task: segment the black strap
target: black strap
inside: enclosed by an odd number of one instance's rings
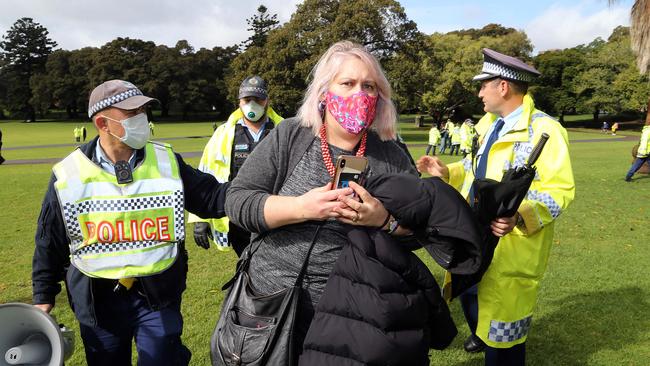
[[[315,244],[320,230],[322,226],[322,223],[319,223],[313,238],[307,252],[303,261],[302,267],[297,278],[295,283],[294,286],[299,287],[301,286],[308,266],[310,255]]]

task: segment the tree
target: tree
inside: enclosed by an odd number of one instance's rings
[[[257,14],[245,20],[248,25],[247,31],[252,31],[253,33],[246,41],[242,42],[242,47],[246,49],[252,46],[257,47],[261,47],[265,44],[269,32],[276,28],[280,22],[277,19],[277,14],[272,14],[267,13],[268,9],[265,5],[260,5],[257,10]]]
[[[438,122],[455,112],[456,118],[463,118],[482,111],[481,105],[477,96],[477,83],[472,81],[472,77],[479,72],[482,64],[482,48],[490,48],[500,52],[522,58],[527,59],[532,51],[532,46],[525,33],[518,31],[498,31],[494,29],[506,29],[497,25],[491,25],[486,35],[481,35],[475,31],[471,32],[457,31],[444,34],[435,33],[428,37],[428,43],[420,57],[420,63],[421,70],[418,77],[427,88],[421,97],[421,106]],[[494,37],[490,34],[499,34]]]
[[[401,5],[394,0],[352,1],[322,0],[306,0],[298,6],[290,21],[269,33],[265,44],[261,47],[252,46],[233,60],[227,83],[232,100],[236,100],[237,90],[242,80],[249,75],[257,74],[265,78],[269,84],[271,102],[274,108],[286,116],[291,116],[296,112],[305,90],[310,72],[323,52],[335,42],[346,39],[359,43],[365,46],[383,62],[393,55],[417,35],[416,24],[408,19]]]
[[[0,44],[1,51],[0,56],[4,64],[2,68],[3,78],[6,82],[5,105],[12,113],[21,112],[26,120],[35,121],[35,108],[30,104],[33,94],[30,82],[31,76],[44,70],[47,57],[58,44],[48,37],[49,31],[38,23],[34,22],[32,18],[21,18],[16,21],[3,37],[3,41]]]

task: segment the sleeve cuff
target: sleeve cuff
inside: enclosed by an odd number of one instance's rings
[[[518,225],[517,228],[524,235],[529,235],[541,230],[543,226],[539,219],[534,207],[534,206],[527,201],[523,201],[518,210],[518,212],[521,217],[523,221],[524,225]]]
[[[55,304],[55,300],[56,296],[55,295],[45,294],[33,294],[33,298],[32,301],[33,305],[44,304],[50,304],[54,306]]]
[[[189,213],[187,222],[189,223],[204,222],[208,222],[208,220],[204,219],[201,218],[196,215]]]

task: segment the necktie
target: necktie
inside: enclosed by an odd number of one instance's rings
[[[500,118],[495,122],[494,128],[489,136],[482,154],[479,159],[475,173],[475,179],[481,179],[485,178],[486,173],[488,156],[490,151],[491,147],[498,138],[499,133],[502,128],[504,124],[504,120]],[[470,188],[469,199],[470,206],[474,206],[475,201],[474,192],[474,185]]]
[[[498,138],[499,133],[502,128],[504,124],[504,119],[499,119],[495,122],[495,126],[486,143],[482,154],[479,159],[475,173],[475,178],[480,179],[485,178],[486,173],[488,156],[490,151],[491,147]]]

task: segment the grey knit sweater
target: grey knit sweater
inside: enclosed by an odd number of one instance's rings
[[[325,167],[320,149],[320,138],[315,136],[310,128],[300,127],[298,119],[292,118],[284,121],[276,127],[250,155],[229,188],[226,195],[226,213],[234,223],[254,233],[251,242],[255,251],[249,267],[252,287],[261,294],[268,294],[293,285],[299,272],[315,233],[318,222],[310,221],[269,230],[264,219],[264,204],[269,195],[299,196],[314,188],[324,186],[331,179]],[[303,284],[298,319],[297,344],[301,345],[313,315],[313,309],[324,289],[327,279],[342,248],[347,242],[347,226],[335,220],[323,222],[310,258]],[[404,151],[393,141],[381,141],[376,133],[370,131],[367,141],[366,156],[369,161],[369,175],[387,173],[416,173]],[[331,155],[335,160],[338,155],[355,153],[330,146]]]

